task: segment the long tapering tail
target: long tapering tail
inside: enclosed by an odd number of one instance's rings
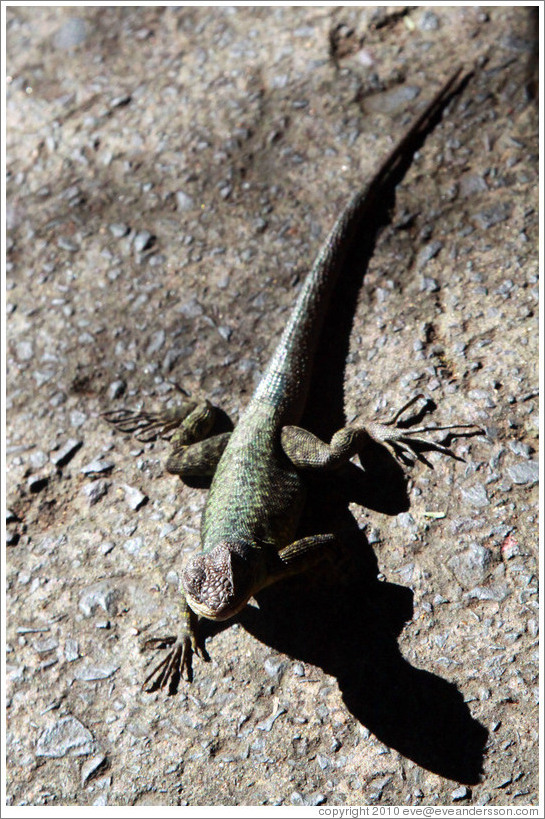
[[[267,369],[256,390],[254,400],[272,404],[283,418],[287,412],[292,423],[302,410],[309,381],[313,355],[323,324],[331,294],[347,254],[357,234],[365,227],[364,220],[376,210],[385,191],[392,188],[402,176],[404,164],[408,164],[425,137],[436,123],[449,100],[464,87],[471,74],[463,75],[460,67],[449,79],[425,109],[415,120],[381,165],[377,172],[352,198],[339,216],[324,242],[312,268],[305,279],[289,320]]]

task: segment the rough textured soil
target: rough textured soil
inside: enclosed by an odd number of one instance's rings
[[[534,33],[527,8],[360,8],[90,7],[77,8],[8,7],[8,245],[7,794],[11,805],[536,805],[538,797],[537,402],[537,109],[534,92]],[[349,420],[384,417],[419,391],[438,404],[432,422],[478,424],[486,433],[450,442],[464,463],[431,451],[423,463],[381,481],[373,466],[343,517],[348,557],[261,595],[257,605],[208,639],[211,664],[195,663],[195,679],[174,697],[140,691],[151,658],[138,652],[142,636],[172,631],[180,565],[197,544],[205,490],[185,486],[164,471],[165,443],[141,444],[109,430],[99,413],[117,405],[158,407],[178,397],[172,382],[210,398],[236,420],[274,346],[304,275],[340,207],[458,63],[476,67],[474,77],[426,141],[399,188],[389,224],[381,233],[350,319],[350,339],[332,323],[326,346],[343,353],[344,368],[333,373],[311,407],[316,422],[343,399]]]

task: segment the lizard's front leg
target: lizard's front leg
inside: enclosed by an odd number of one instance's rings
[[[122,409],[104,413],[105,419],[123,432],[134,434],[139,441],[148,442],[160,437],[169,441],[173,450],[166,463],[166,470],[183,478],[213,476],[231,433],[225,432],[210,436],[215,420],[216,410],[208,401],[199,402],[185,401],[174,408],[155,413],[144,412]],[[198,627],[199,617],[190,608],[182,591],[177,637],[171,636],[150,638],[144,642],[143,649],[169,648],[167,655],[153,669],[144,682],[143,691],[150,692],[168,687],[169,693],[175,693],[180,677],[192,680],[192,659],[193,653],[205,660],[210,660],[206,650],[199,640]]]
[[[164,688],[168,685],[169,694],[175,694],[181,676],[191,682],[193,677],[192,662],[193,653],[206,661],[210,660],[208,653],[199,640],[198,626],[199,618],[189,607],[183,592],[180,607],[180,623],[178,637],[165,637],[149,638],[142,644],[142,650],[170,648],[165,658],[158,663],[146,678],[142,686],[143,690],[148,693]]]

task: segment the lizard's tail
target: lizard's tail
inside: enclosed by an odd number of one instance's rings
[[[324,242],[313,266],[304,282],[287,325],[266,371],[255,393],[256,400],[270,402],[283,416],[286,408],[294,418],[302,411],[309,381],[313,355],[322,327],[331,294],[344,261],[356,236],[361,230],[367,217],[375,215],[379,205],[384,204],[378,199],[394,186],[402,174],[404,165],[408,164],[428,133],[438,121],[446,104],[464,88],[472,73],[462,74],[461,66],[449,79],[425,109],[415,120],[381,165],[378,171],[352,198],[340,215]]]

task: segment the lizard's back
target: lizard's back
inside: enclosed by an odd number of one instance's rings
[[[216,470],[207,500],[202,523],[202,544],[204,550],[209,550],[220,542],[241,541],[252,545],[269,544],[278,549],[292,541],[304,499],[304,486],[300,475],[283,453],[280,442],[281,422],[275,409],[268,401],[252,401],[237,425]]]

